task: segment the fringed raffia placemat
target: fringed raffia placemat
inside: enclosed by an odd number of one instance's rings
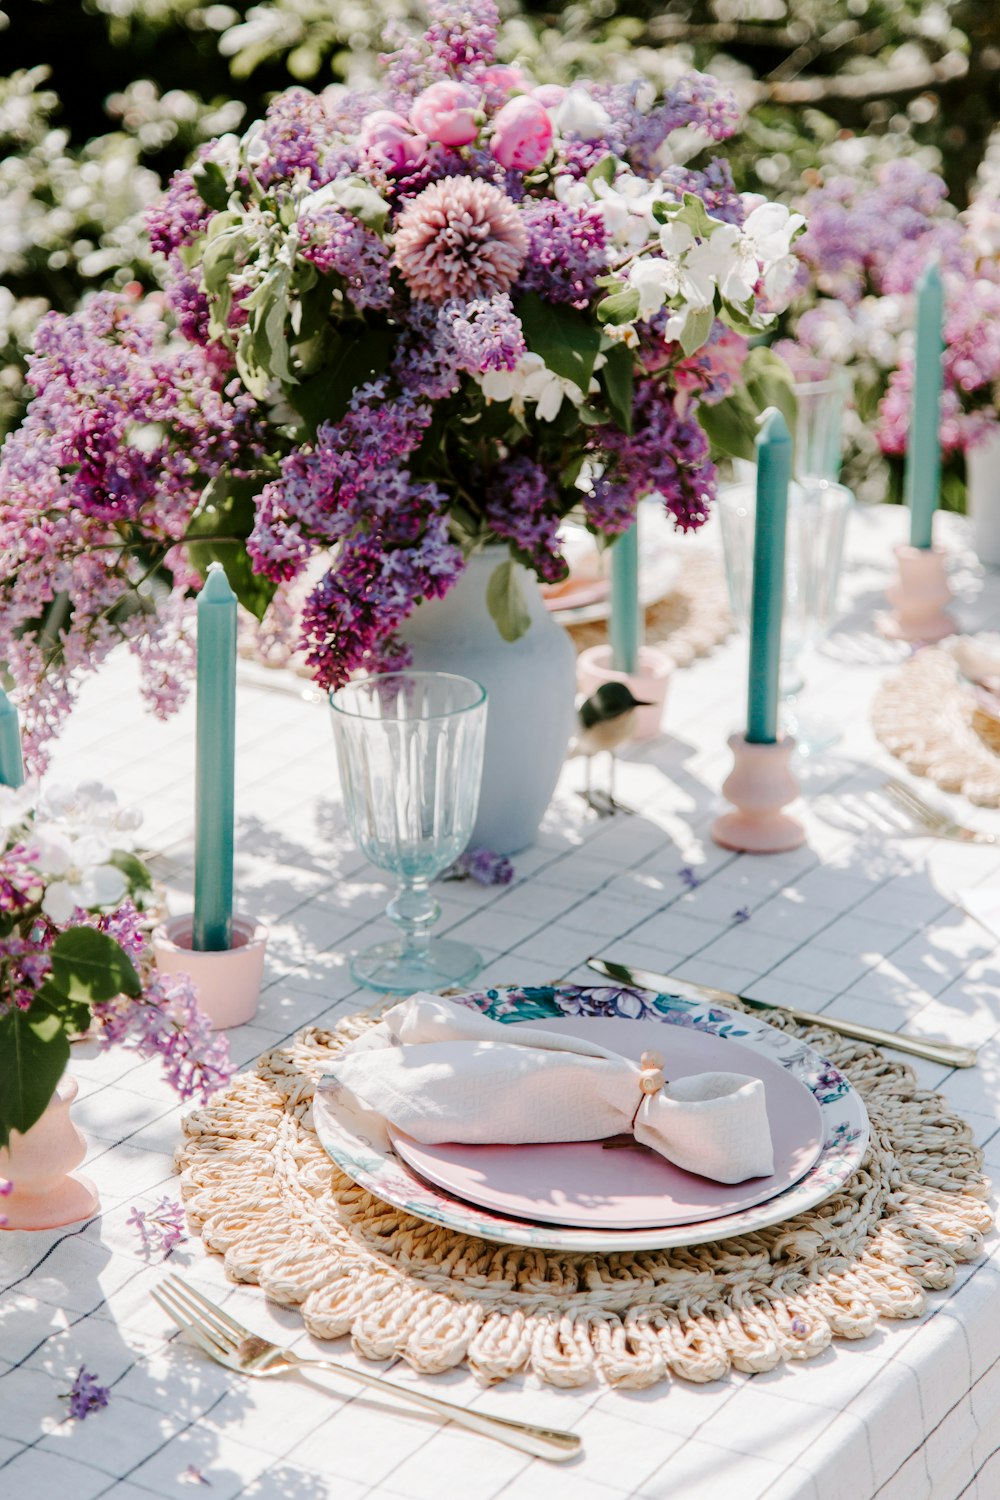
[[[662,647],[678,667],[687,666],[697,658],[708,654],[729,637],[735,628],[730,611],[728,591],[721,560],[713,550],[693,547],[684,551],[681,572],[671,592],[646,610],[645,631],[647,641]],[[578,651],[607,642],[607,621],[599,621],[567,627]]]
[[[323,1340],[349,1335],[360,1354],[380,1361],[399,1354],[421,1373],[441,1372],[465,1361],[483,1381],[498,1381],[528,1369],[555,1386],[580,1386],[596,1375],[615,1385],[643,1388],[672,1375],[704,1382],[722,1378],[730,1367],[756,1372],[819,1354],[834,1337],[864,1338],[881,1318],[912,1318],[922,1313],[926,1291],[949,1287],[958,1263],[976,1258],[992,1222],[981,1158],[968,1127],[940,1097],[917,1088],[912,1070],[871,1048],[827,1033],[799,1029],[847,1073],[866,1101],[872,1124],[871,1150],[861,1170],[843,1190],[810,1213],[752,1235],[687,1249],[611,1255],[550,1253],[467,1238],[397,1211],[360,1189],[333,1165],[310,1128],[311,1098],[332,1054],[371,1020],[352,1016],[334,1031],[308,1029],[232,1081],[216,1102],[187,1116],[177,1162],[189,1219],[236,1281],[258,1283],[274,1302],[299,1307],[308,1330]]]
[[[923,647],[881,683],[872,708],[872,723],[878,739],[915,774],[927,777],[945,791],[962,793],[977,805],[1000,807],[1000,729],[995,718],[979,709],[973,690],[960,674],[952,654],[939,648]]]

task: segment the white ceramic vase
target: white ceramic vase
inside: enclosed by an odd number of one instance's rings
[[[472,843],[511,855],[532,843],[556,785],[574,724],[575,651],[567,632],[555,622],[545,605],[534,575],[518,567],[521,589],[532,623],[520,639],[509,643],[501,637],[486,605],[487,584],[494,569],[510,557],[506,547],[492,546],[474,555],[456,584],[443,599],[421,602],[400,633],[413,652],[413,665],[421,669],[453,672],[476,680],[487,689],[488,707],[482,793]]]
[[[968,511],[973,523],[975,549],[980,561],[987,566],[1000,568],[1000,427],[969,451],[966,456]]]

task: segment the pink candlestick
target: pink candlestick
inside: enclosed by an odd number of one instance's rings
[[[894,607],[893,612],[880,617],[878,623],[880,631],[889,638],[910,642],[932,644],[957,632],[957,625],[945,609],[952,597],[945,571],[943,555],[934,548],[919,548],[905,544],[894,548],[898,566],[898,581],[886,590],[887,597]]]
[[[722,847],[748,853],[777,853],[797,848],[805,842],[806,832],[798,821],[779,810],[799,796],[799,786],[790,768],[790,758],[795,748],[795,741],[786,737],[774,743],[749,743],[742,734],[733,734],[728,742],[734,756],[734,768],[721,789],[736,809],[717,818],[711,830],[714,841]]]

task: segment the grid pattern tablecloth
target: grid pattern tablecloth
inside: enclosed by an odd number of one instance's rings
[[[814,1362],[701,1387],[677,1382],[642,1392],[560,1391],[517,1380],[485,1392],[463,1371],[430,1382],[450,1399],[581,1431],[585,1458],[559,1469],[362,1395],[346,1381],[241,1383],[178,1340],[147,1296],[161,1271],[144,1260],[126,1220],[131,1207],[177,1191],[170,1169],[180,1112],[153,1065],[81,1047],[71,1064],[82,1088],[75,1114],[92,1142],[89,1170],[102,1191],[102,1218],[71,1231],[0,1237],[0,1493],[28,1500],[212,1496],[283,1500],[427,1500],[450,1493],[472,1500],[956,1500],[992,1500],[1000,1491],[1000,1254],[965,1269],[920,1323],[885,1325],[860,1344],[838,1344]],[[463,884],[443,887],[443,928],[480,945],[487,982],[587,981],[590,952],[817,1009],[980,1045],[980,1067],[961,1073],[917,1063],[918,1074],[962,1109],[993,1167],[1000,1168],[1000,961],[992,938],[948,899],[954,888],[1000,879],[1000,853],[887,835],[876,791],[890,765],[868,730],[867,704],[893,653],[869,632],[904,516],[890,510],[855,515],[844,592],[852,610],[808,673],[813,703],[840,717],[845,735],[836,750],[802,769],[811,845],[793,854],[754,860],[717,850],[707,833],[728,761],[724,738],[739,717],[744,650],[737,641],[674,680],[668,710],[669,736],[646,747],[623,770],[618,791],[642,816],[591,822],[575,795],[581,765],[570,765],[537,846],[517,860],[517,883],[500,892]],[[385,934],[386,883],[353,849],[339,806],[330,730],[323,710],[297,696],[295,683],[252,672],[240,686],[238,887],[244,905],[272,926],[266,988],[257,1022],[230,1035],[241,1064],[308,1023],[324,1024],[367,1002],[347,975],[346,953]],[[63,781],[98,775],[147,810],[146,834],[180,909],[189,900],[193,713],[162,726],[141,716],[131,664],[122,659],[87,688],[52,771]],[[220,1262],[189,1242],[171,1262],[253,1327],[309,1350],[295,1314],[265,1305],[257,1288],[229,1286]],[[959,614],[967,629],[1000,624],[1000,580],[983,581],[963,557],[958,570]],[[83,1362],[113,1388],[111,1406],[82,1423],[67,1423],[60,1397]],[[977,814],[982,825],[1000,827],[1000,814]],[[398,1364],[393,1379],[422,1380]]]

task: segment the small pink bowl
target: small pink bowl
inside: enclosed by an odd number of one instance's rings
[[[152,940],[157,966],[163,974],[187,974],[194,983],[199,1007],[210,1019],[214,1030],[230,1028],[249,1022],[257,1011],[262,978],[268,928],[254,919],[233,917],[233,949],[221,951],[194,951],[191,946],[193,919],[190,914],[169,919],[154,931]]]

